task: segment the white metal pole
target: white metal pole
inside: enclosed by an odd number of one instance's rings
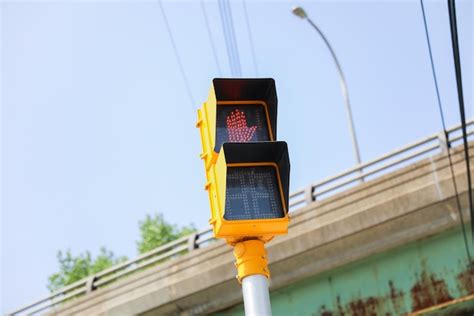
[[[269,295],[268,280],[266,276],[259,274],[247,276],[242,280],[242,288],[244,301],[245,315],[248,316],[262,316],[271,315],[271,308]]]

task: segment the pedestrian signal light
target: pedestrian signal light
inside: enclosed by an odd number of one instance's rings
[[[214,79],[211,88],[208,99],[198,111],[198,120],[196,125],[200,130],[203,151],[200,157],[204,160],[207,180],[205,187],[209,195],[211,210],[211,218],[209,222],[213,227],[214,237],[224,239],[234,247],[235,264],[238,272],[237,279],[244,284],[249,276],[257,275],[270,276],[264,244],[277,235],[286,234],[288,230],[288,222],[289,176],[290,168],[287,144],[276,140],[277,98],[274,79]]]
[[[276,140],[277,99],[274,80],[270,79],[214,79],[208,99],[198,111],[198,120],[197,125],[200,129],[203,148],[201,158],[205,160],[206,170],[215,163],[223,143],[228,142],[237,142],[241,143],[267,141],[272,141]]]
[[[281,218],[285,216],[285,212],[283,207],[282,196],[279,185],[280,184],[277,166],[273,164],[261,163],[263,164],[229,164],[227,169],[225,202],[224,219],[229,220],[249,220],[271,218]]]
[[[208,186],[212,216],[210,222],[213,226],[215,238],[224,238],[231,244],[249,238],[253,238],[268,242],[273,236],[287,233],[288,223],[288,210],[289,162],[287,144],[283,142],[265,142],[231,143],[225,142],[222,147],[215,165],[208,172]]]
[[[223,142],[244,142],[267,141],[272,140],[268,126],[268,122],[266,106],[265,102],[255,102],[250,103],[246,102],[234,102],[230,103],[224,102],[219,104],[217,108],[217,114],[216,125],[217,129],[216,134],[216,142],[214,150],[218,152]]]

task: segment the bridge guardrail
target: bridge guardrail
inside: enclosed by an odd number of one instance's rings
[[[447,135],[442,132],[429,136],[365,163],[359,164],[340,173],[307,186],[290,194],[290,211],[302,207],[322,198],[338,193],[370,178],[389,172],[400,165],[421,159],[437,150],[441,152],[446,152],[448,148],[462,140],[461,125],[447,129]],[[140,271],[160,262],[204,246],[213,240],[212,229],[208,228],[181,238],[156,248],[133,259],[120,263],[93,275],[69,285],[44,297],[7,314],[14,315],[25,313],[29,315],[38,313],[78,296],[84,295],[130,274]],[[468,137],[474,138],[474,118],[466,122]]]

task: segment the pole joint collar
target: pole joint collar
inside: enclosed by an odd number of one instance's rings
[[[264,244],[261,240],[248,240],[237,243],[234,247],[234,255],[236,259],[235,265],[236,265],[238,273],[237,278],[239,282],[242,282],[243,278],[250,275],[260,274],[266,276],[268,279],[270,276],[268,265],[267,256]]]

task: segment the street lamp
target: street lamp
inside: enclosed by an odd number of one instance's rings
[[[308,21],[311,26],[316,30],[323,40],[328,48],[333,58],[335,64],[338,70],[341,88],[345,103],[348,120],[353,146],[356,161],[358,165],[361,163],[358,145],[352,114],[349,98],[347,84],[340,64],[333,49],[325,36],[322,32],[308,16],[302,7],[295,7],[292,11],[293,14],[303,19]]]

